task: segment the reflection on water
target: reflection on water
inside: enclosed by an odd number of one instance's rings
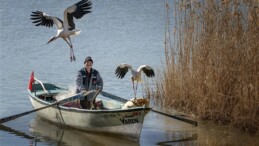
[[[8,132],[17,136],[18,136],[28,139],[34,139],[34,137],[27,134],[23,132],[10,128],[12,127],[3,126],[5,125],[0,125],[0,130]]]
[[[198,145],[220,146],[258,146],[259,144],[259,136],[258,134],[254,136],[249,135],[249,134],[239,130],[239,129],[232,128],[229,126],[219,126],[209,123],[207,123],[203,121],[204,122],[200,122],[199,126],[196,131],[199,135],[197,142]]]
[[[82,131],[53,124],[46,121],[38,117],[37,117],[30,122],[29,134],[21,130],[16,130],[13,126],[8,127],[0,124],[0,131],[22,138],[26,140],[28,145],[33,146],[44,146],[48,145],[59,146],[83,146],[87,145],[102,146],[108,145],[106,146],[139,146],[168,145],[180,146],[184,145],[193,146],[201,145],[212,146],[234,146],[238,145],[245,146],[247,145],[252,146],[256,146],[259,144],[259,140],[258,136],[250,136],[246,134],[231,130],[226,127],[217,127],[217,126],[200,122],[199,127],[192,127],[189,125],[178,121],[171,118],[167,118],[161,119],[161,116],[151,113],[146,116],[142,131],[141,136],[139,141],[135,141],[122,137],[111,135]],[[0,145],[3,144],[1,140]]]
[[[176,143],[174,144],[181,142],[185,142],[185,144],[190,141],[192,141],[197,140],[198,136],[198,134],[196,133],[192,135],[192,136],[181,139],[171,140],[162,142],[158,142],[157,145],[166,145]]]
[[[29,140],[29,146],[34,146],[34,145],[36,146],[38,140],[36,139],[37,138],[28,134],[12,128],[7,126],[1,125],[0,126],[0,130],[7,132],[16,136],[24,138]]]
[[[0,124],[0,130],[4,131],[29,140],[29,144],[27,145],[33,146],[46,145],[79,146],[91,145],[98,146],[131,146],[148,145],[146,146],[155,145],[183,145],[181,144],[188,145],[195,145],[195,141],[197,140],[198,134],[188,131],[168,131],[152,129],[143,129],[142,136],[142,140],[138,141],[131,140],[126,138],[113,135],[103,134],[77,130],[75,129],[62,126],[51,123],[39,117],[32,120],[30,125],[29,134],[20,131]]]
[[[77,146],[93,145],[98,146],[105,146],[105,145],[109,146],[118,145],[118,144],[122,146],[137,146],[139,145],[138,141],[133,141],[125,138],[112,135],[108,135],[108,134],[104,135],[97,133],[92,133],[85,131],[81,131],[74,129],[61,126],[50,123],[38,117],[37,117],[31,122],[31,126],[30,130],[31,134],[35,137],[37,137],[42,141],[51,141],[56,143],[56,145]]]

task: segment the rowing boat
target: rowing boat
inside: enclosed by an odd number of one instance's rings
[[[127,109],[122,109],[125,101],[116,100],[111,98],[109,93],[102,91],[96,98],[96,102],[100,104],[99,108],[91,109],[84,109],[72,106],[68,106],[68,103],[56,104],[59,97],[63,97],[66,95],[69,97],[73,96],[73,100],[79,101],[84,96],[79,96],[71,95],[71,92],[67,89],[56,85],[51,83],[44,83],[33,76],[33,79],[30,80],[28,89],[29,97],[34,109],[50,106],[50,107],[37,111],[37,115],[49,121],[69,127],[75,128],[80,130],[97,132],[113,134],[124,136],[138,140],[140,136],[145,115],[146,115],[149,110],[146,109],[145,106],[135,107]]]

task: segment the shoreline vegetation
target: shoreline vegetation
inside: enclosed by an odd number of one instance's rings
[[[167,109],[176,109],[194,115],[200,119],[213,121],[220,125],[230,125],[243,130],[253,135],[257,133],[259,128],[259,95],[258,88],[259,81],[258,77],[259,71],[259,9],[257,0],[178,0],[171,6],[165,1],[166,18],[165,47],[164,45],[165,59],[163,63],[163,70],[157,71],[157,76],[155,80],[153,89],[146,84],[146,92],[147,96],[154,100],[158,107],[163,107]]]

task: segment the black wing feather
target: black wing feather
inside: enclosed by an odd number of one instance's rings
[[[79,19],[84,15],[91,12],[92,4],[90,0],[83,0],[81,1],[77,3],[76,2],[77,10],[73,13],[72,14],[75,18]]]
[[[71,13],[67,13],[67,17],[70,28],[69,26],[69,30],[71,30],[75,29],[75,25],[73,21],[73,17],[77,18],[75,19],[80,19],[82,17],[86,14],[91,12],[92,4],[90,0],[83,0],[75,4],[76,6],[77,7],[75,12]]]
[[[32,12],[31,16],[31,20],[33,20],[32,24],[33,23],[37,23],[34,25],[38,26],[43,25],[41,26],[52,27],[54,23],[52,19],[47,19],[43,14],[43,12],[39,11],[35,11],[37,12]]]
[[[69,30],[71,30],[75,29],[75,23],[73,21],[73,15],[71,13],[67,13],[67,17],[70,28],[69,26]]]
[[[142,69],[143,71],[147,76],[148,77],[154,77],[155,75],[154,70],[146,67],[145,67]]]
[[[124,77],[128,71],[128,67],[120,68],[120,67],[119,65],[115,71],[116,76],[119,78],[124,78]]]

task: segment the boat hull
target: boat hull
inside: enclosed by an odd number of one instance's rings
[[[67,126],[82,130],[114,134],[118,135],[125,136],[136,139],[139,139],[144,119],[145,113],[145,109],[141,107],[131,109],[127,109],[123,110],[122,109],[104,110],[95,110],[81,109],[70,107],[60,106],[54,105],[56,106],[51,107],[38,111],[37,110],[37,115],[49,121]],[[52,104],[38,98],[31,93],[29,97],[32,104],[35,109],[43,107]]]

